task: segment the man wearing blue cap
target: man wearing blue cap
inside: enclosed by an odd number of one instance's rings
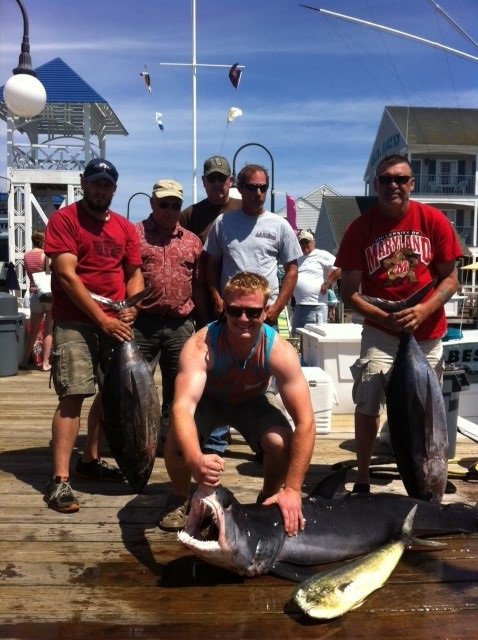
[[[53,475],[47,486],[45,500],[50,508],[66,513],[78,511],[79,503],[69,485],[69,470],[71,454],[79,431],[81,410],[84,399],[97,393],[98,374],[105,371],[115,341],[127,341],[133,338],[132,324],[138,311],[134,308],[126,309],[117,314],[93,300],[92,293],[118,301],[144,290],[139,239],[133,224],[109,208],[116,190],[118,172],[112,163],[102,158],[96,158],[87,165],[80,180],[84,198],[53,213],[46,227],[44,250],[51,260],[52,276],[54,335],[52,365],[53,381],[59,400],[52,422],[52,441]],[[77,475],[98,479],[124,480],[119,470],[99,458],[99,427],[101,415],[100,395],[96,395],[88,419],[88,436],[83,455],[78,459],[75,469]]]

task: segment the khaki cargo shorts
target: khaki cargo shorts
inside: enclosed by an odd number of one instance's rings
[[[55,390],[59,398],[73,395],[92,396],[97,392],[97,385],[101,386],[113,349],[117,341],[103,333],[98,326],[85,323],[69,322],[57,322],[54,327],[53,336],[53,346],[51,359],[52,365],[52,377]]]
[[[360,356],[350,368],[354,382],[352,392],[353,401],[356,405],[355,412],[374,417],[381,415],[385,409],[385,385],[390,375],[393,362],[398,349],[399,341],[398,336],[388,334],[373,327],[364,324],[362,335]],[[441,375],[443,356],[443,347],[440,339],[418,342],[430,365]]]

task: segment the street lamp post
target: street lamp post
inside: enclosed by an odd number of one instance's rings
[[[127,218],[129,221],[130,209],[130,204],[133,198],[138,195],[143,195],[149,198],[150,198],[150,194],[149,194],[142,192],[136,192],[130,197],[127,203]]]
[[[42,83],[38,80],[32,67],[32,63],[30,54],[29,33],[29,25],[28,16],[21,0],[16,0],[22,14],[23,20],[23,38],[18,66],[13,71],[13,75],[5,84],[3,93],[5,102],[8,108],[14,115],[27,118],[33,117],[39,114],[44,109],[46,102],[46,92]]]
[[[254,146],[260,147],[267,153],[269,157],[271,162],[270,183],[270,196],[271,210],[273,213],[275,209],[274,202],[274,161],[272,155],[268,149],[264,145],[257,143],[253,142],[251,143],[247,143],[238,148],[234,155],[233,160],[233,169],[232,169],[234,177],[236,177],[235,164],[236,166],[236,159],[240,151],[247,147]]]

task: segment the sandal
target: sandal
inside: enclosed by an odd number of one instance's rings
[[[186,523],[189,506],[189,498],[171,495],[168,500],[163,514],[158,524],[159,528],[165,531],[172,532],[179,531],[183,529]]]

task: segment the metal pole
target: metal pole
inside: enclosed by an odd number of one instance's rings
[[[192,153],[192,193],[193,203],[197,202],[197,120],[196,87],[196,78],[197,74],[196,65],[196,9],[195,0],[192,0],[192,103],[193,121],[192,126],[193,130]]]
[[[133,198],[138,195],[144,195],[149,198],[151,197],[150,194],[149,194],[142,192],[136,192],[130,197],[127,203],[127,218],[129,221],[130,205],[130,204]]]
[[[17,3],[21,11],[23,20],[23,38],[21,46],[21,52],[19,56],[19,63],[17,68],[13,69],[14,75],[22,73],[35,76],[36,78],[36,74],[33,70],[30,52],[29,35],[29,22],[27,13],[21,0],[16,0]]]
[[[313,7],[306,5],[300,5],[300,6],[318,11],[326,15],[379,30],[420,43],[427,44],[436,48],[458,56],[474,62],[478,62],[478,57],[466,53],[431,40],[419,37],[412,34],[391,28],[375,23],[363,20],[353,17],[323,9]]]
[[[264,145],[257,143],[247,143],[238,148],[234,155],[233,160],[233,166],[232,171],[235,178],[236,174],[235,168],[237,156],[241,150],[247,147],[252,146],[256,146],[262,148],[269,156],[271,162],[270,185],[270,195],[271,211],[275,212],[274,186],[274,161],[271,152]]]

